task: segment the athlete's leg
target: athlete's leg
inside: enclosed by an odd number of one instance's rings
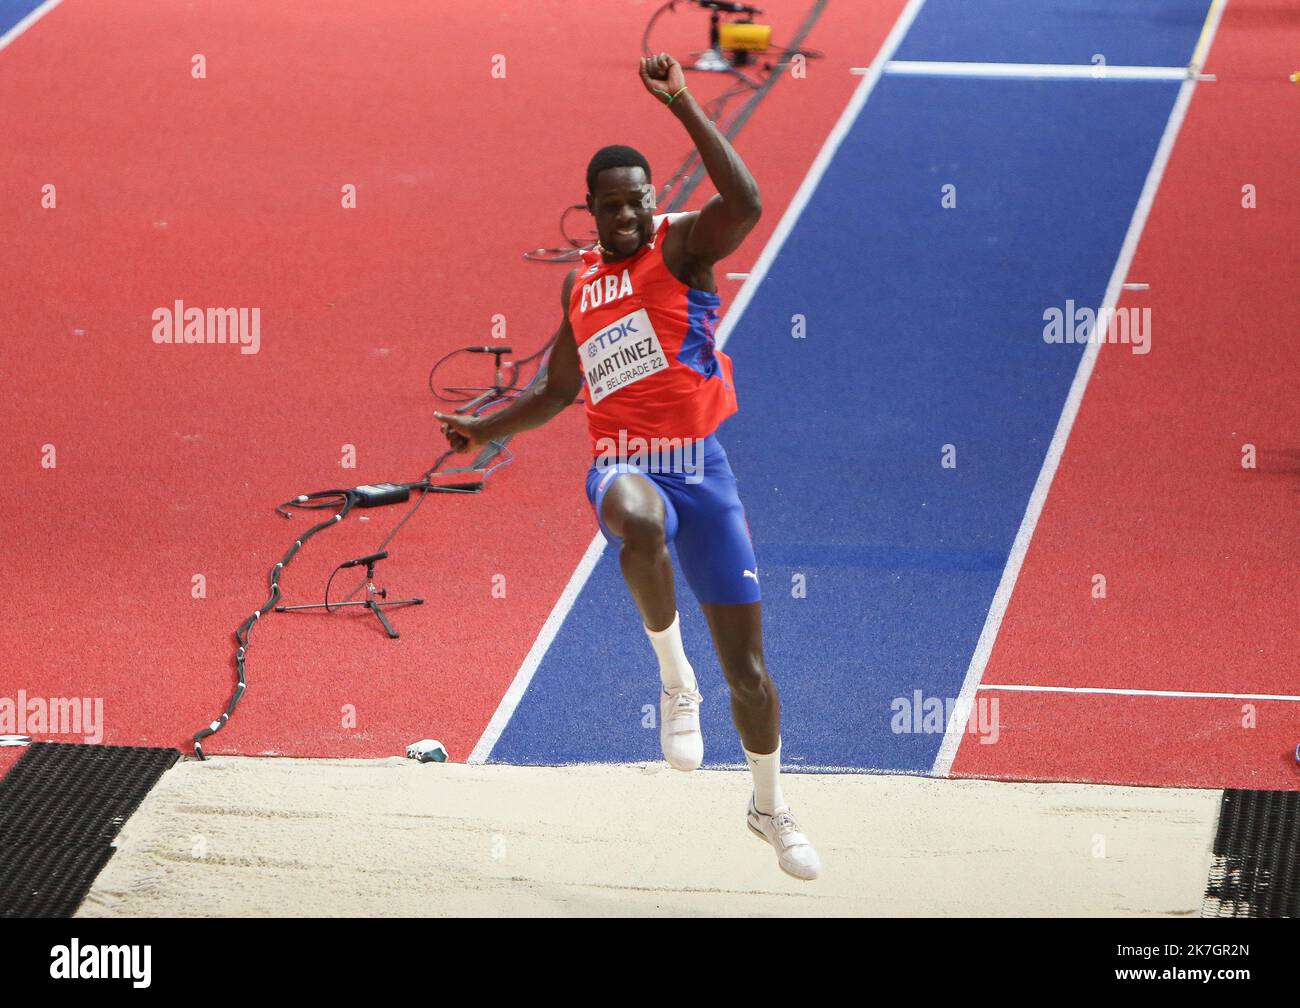
[[[701,607],[707,619],[717,654],[730,690],[733,719],[747,753],[768,754],[775,752],[780,741],[780,711],[779,694],[765,664],[762,641],[761,601],[748,604],[703,603]]]
[[[660,695],[660,737],[665,760],[677,770],[689,771],[700,767],[703,757],[703,742],[699,724],[700,696],[693,670],[683,648],[676,605],[674,577],[667,542],[677,534],[677,513],[664,488],[624,463],[602,471],[594,466],[588,477],[588,493],[608,542],[617,547],[623,576],[641,614],[645,630],[658,659],[662,689]]]
[[[676,541],[684,575],[701,603],[730,692],[733,717],[753,779],[754,791],[746,817],[749,829],[776,849],[780,866],[787,873],[804,880],[816,879],[821,869],[817,855],[787,807],[780,786],[780,703],[777,689],[767,669],[763,653],[761,599],[753,544],[737,490],[737,482],[720,447],[711,438],[703,478],[677,507],[680,526]]]
[[[668,535],[667,508],[663,499],[650,481],[643,475],[628,473],[615,477],[604,494],[600,514],[605,526],[620,540],[619,561],[624,578],[648,631],[663,631],[673,623],[677,613],[673,569],[667,546]]]
[[[677,547],[683,573],[704,610],[723,671],[730,689],[733,718],[747,753],[771,754],[779,745],[780,706],[776,688],[765,667],[762,640],[761,593],[754,550],[735,478],[721,445],[712,437],[706,441],[703,464],[695,482],[682,486],[676,509],[679,520]]]
[[[748,828],[777,851],[780,868],[800,880],[813,880],[820,874],[820,861],[806,835],[801,831],[785,801],[780,784],[780,705],[776,686],[769,675],[763,657],[760,602],[744,604],[702,604],[731,693],[733,715],[752,776],[754,789],[747,815]]]

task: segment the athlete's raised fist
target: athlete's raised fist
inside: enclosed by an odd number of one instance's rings
[[[640,76],[647,90],[661,101],[666,103],[686,85],[683,69],[675,59],[666,53],[661,53],[656,56],[640,58]]]
[[[480,430],[481,420],[475,417],[450,415],[435,412],[434,416],[441,422],[441,431],[446,437],[451,448],[458,453],[469,452],[486,444],[487,440]]]

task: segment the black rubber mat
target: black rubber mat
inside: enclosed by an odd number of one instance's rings
[[[1223,795],[1212,864],[1202,913],[1205,917],[1300,918],[1300,791],[1226,790]]]
[[[122,826],[162,775],[181,755],[175,749],[42,743],[33,743],[0,783],[0,917],[71,917],[113,852],[113,841]]]

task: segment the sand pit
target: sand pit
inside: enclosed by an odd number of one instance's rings
[[[582,766],[554,768],[420,764],[399,758],[377,761],[224,758],[182,762],[169,771],[119,836],[118,851],[82,905],[79,916],[444,915],[762,915],[1197,916],[1204,889],[1219,792],[857,775],[791,775],[786,794],[822,855],[826,873],[815,883],[801,883],[779,872],[773,852],[744,828],[749,775],[725,771],[682,773],[655,766]]]

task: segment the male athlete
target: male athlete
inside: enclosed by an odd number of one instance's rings
[[[596,458],[585,485],[603,534],[618,549],[621,569],[659,662],[662,685],[660,735],[668,764],[684,772],[700,767],[703,757],[697,679],[683,650],[668,541],[675,540],[683,573],[702,606],[731,695],[731,708],[755,785],[746,820],[751,830],[775,848],[782,870],[806,881],[818,877],[819,859],[784,802],[780,784],[780,710],[777,690],[764,665],[756,559],[732,469],[713,432],[737,407],[730,359],[713,345],[719,304],[713,265],[736,250],[761,215],[758,186],[739,157],[689,93],[681,66],[667,54],[641,59],[641,82],[686,127],[718,192],[699,211],[657,217],[649,164],[628,146],[598,150],[587,168],[587,207],[594,217],[600,242],[564,280],[561,303],[565,314],[554,340],[544,379],[504,409],[479,417],[436,414],[453,449],[463,452],[546,423],[574,401],[586,379],[586,415]],[[657,457],[647,464],[643,446],[673,444],[669,466]]]

